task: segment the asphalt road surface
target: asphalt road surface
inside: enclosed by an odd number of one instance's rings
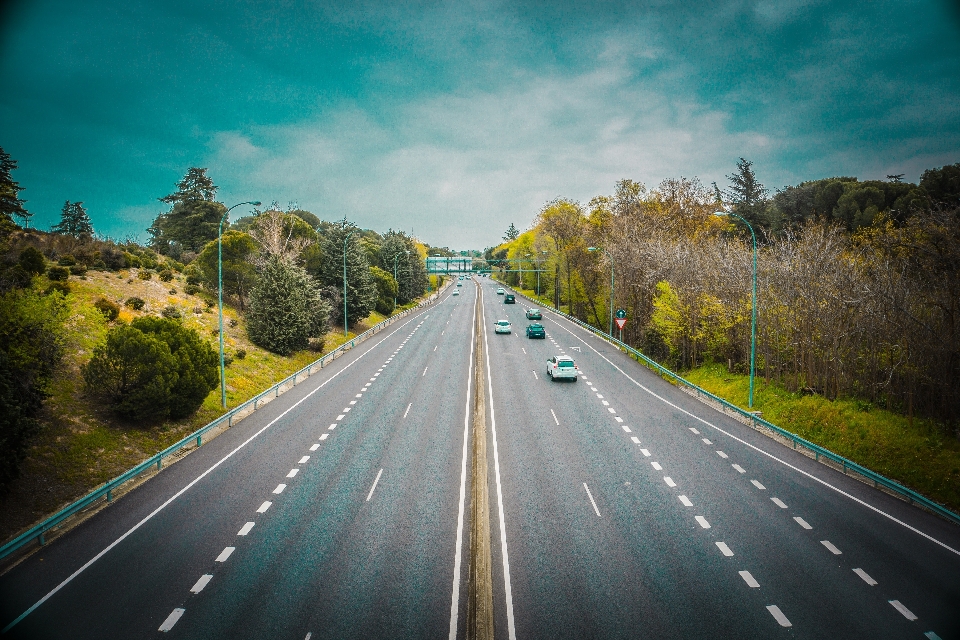
[[[480,277],[439,301],[378,334],[0,577],[0,622],[9,638],[463,638],[469,537],[469,416],[474,313],[483,313],[487,370],[488,461],[496,633],[499,638],[960,638],[960,528],[833,471],[707,407],[650,373],[601,339],[545,310],[546,341],[525,338],[525,300],[506,306],[493,281]],[[563,354],[575,358],[583,376],[576,382],[552,382],[546,375],[546,358]],[[513,322],[514,334],[496,336],[491,329],[499,318]]]

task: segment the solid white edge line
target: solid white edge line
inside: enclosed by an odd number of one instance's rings
[[[488,391],[490,406],[490,419],[491,423],[498,505],[498,511],[505,592],[505,599],[509,640],[516,640],[516,635],[511,583],[510,578],[509,557],[506,536],[502,486],[501,481],[495,416],[493,399],[491,366],[487,365]],[[484,331],[484,340],[485,362],[490,363],[487,333]]]
[[[473,316],[471,322],[471,343],[468,367],[466,400],[464,412],[464,423],[460,488],[458,508],[457,527],[453,576],[449,633],[449,640],[456,640],[457,634],[462,563],[463,530],[465,509],[465,490],[467,470],[470,406],[474,356],[476,319],[476,305],[474,305]]]
[[[397,332],[404,326],[413,320],[415,316],[386,336],[339,371],[323,382],[251,436],[164,502],[109,545],[66,578],[23,613],[6,626],[0,633],[6,633],[18,623],[103,556],[213,471],[288,414],[312,396],[322,388],[374,350],[378,346]]]
[[[588,485],[584,481],[583,485],[589,498],[594,510],[598,517],[602,517],[599,511],[591,492],[590,491]]]
[[[853,501],[879,514],[955,554],[960,556],[960,550],[955,549],[926,533],[850,494],[822,479],[789,463],[773,454],[766,451],[744,440],[671,402],[646,387],[632,377],[594,348],[578,337],[581,342],[616,369],[623,375],[641,389],[664,403],[763,455],[803,475]],[[554,323],[572,335],[576,335],[557,321],[553,319]]]
[[[381,468],[378,473],[365,501],[370,501],[373,494],[381,476],[384,468]]]

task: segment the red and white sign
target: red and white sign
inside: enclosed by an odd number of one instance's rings
[[[628,319],[624,318],[615,318],[614,321],[618,329],[621,330],[623,329]]]

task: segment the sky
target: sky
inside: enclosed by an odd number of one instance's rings
[[[432,245],[474,250],[498,244],[509,224],[528,229],[544,203],[559,196],[586,202],[628,177],[654,188],[661,180],[683,176],[726,186],[740,156],[752,161],[759,180],[772,191],[793,183],[839,175],[878,180],[895,173],[917,182],[923,170],[960,162],[960,0],[825,2],[798,0],[574,2],[379,2],[59,0],[3,0],[0,6],[0,146],[20,164],[14,174],[37,228],[52,227],[65,200],[84,202],[99,235],[146,240],[150,222],[168,207],[157,200],[172,191],[190,166],[207,167],[226,206],[248,200],[298,205],[327,220],[346,218],[365,228],[407,230]]]

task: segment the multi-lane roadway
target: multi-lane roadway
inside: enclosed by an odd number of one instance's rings
[[[960,638],[960,529],[810,460],[699,403],[627,358],[610,344],[545,310],[546,341],[525,338],[524,299],[506,306],[493,281],[481,277],[378,334],[0,577],[0,623],[10,638],[430,638],[463,636],[469,544],[470,452],[474,320],[482,315],[491,539],[496,636],[503,638],[771,638]],[[545,376],[547,357],[572,355],[583,373],[575,383],[553,382]],[[491,328],[499,318],[513,322],[514,334],[496,336]]]

